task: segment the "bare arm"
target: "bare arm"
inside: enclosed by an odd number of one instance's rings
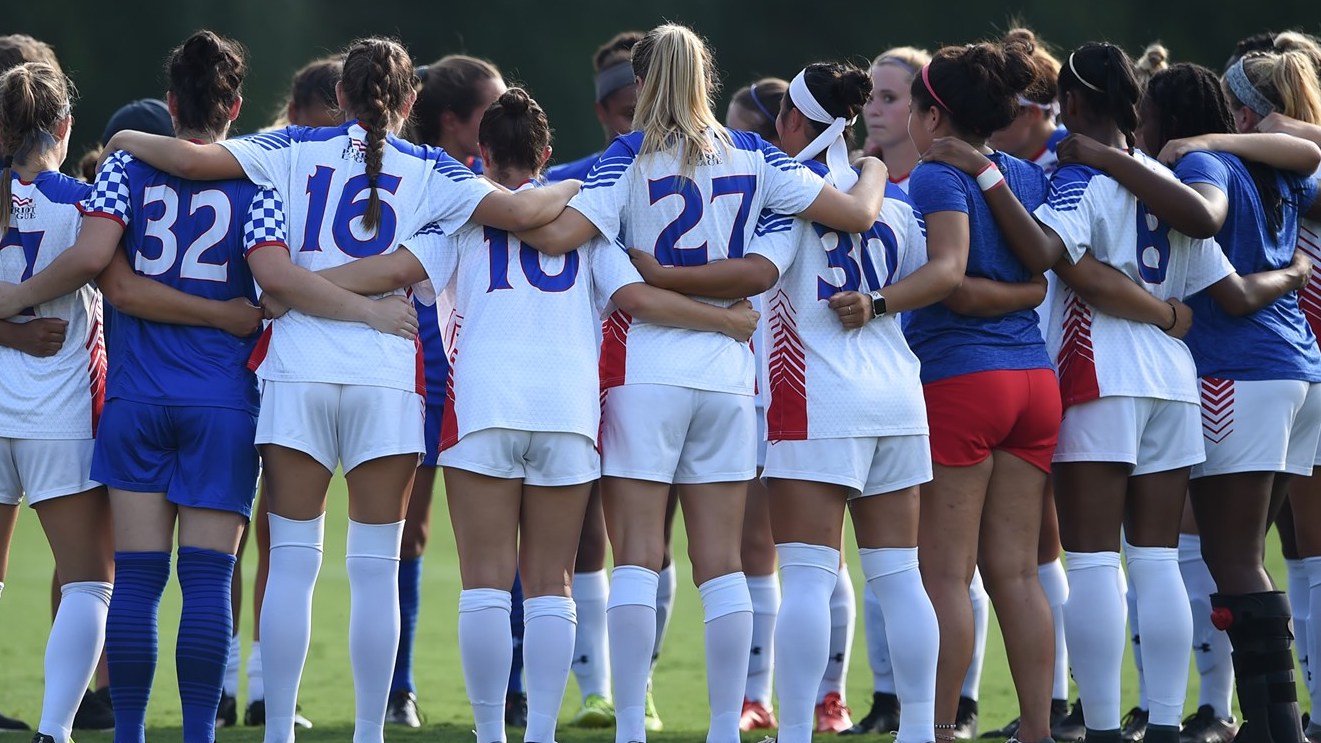
[[[717,298],[738,299],[757,295],[771,288],[779,278],[779,272],[774,263],[763,256],[754,254],[741,258],[721,260],[698,266],[661,266],[651,254],[637,249],[630,249],[629,253],[634,265],[647,283],[652,286],[684,294]]]
[[[5,320],[0,322],[0,346],[8,347],[34,357],[51,357],[60,351],[66,337],[68,321],[60,318],[37,318],[25,323],[16,323]]]
[[[1106,314],[1135,322],[1154,325],[1175,337],[1183,337],[1192,321],[1192,311],[1175,299],[1168,303],[1157,298],[1120,271],[1099,261],[1088,252],[1074,265],[1063,259],[1054,268],[1057,275],[1081,298],[1089,305]]]
[[[177,176],[192,180],[218,180],[245,177],[244,171],[236,158],[227,150],[218,144],[198,144],[176,138],[125,130],[114,135],[104,148],[106,153],[123,150],[154,167]]]
[[[531,231],[535,228],[552,225],[564,211],[568,201],[579,191],[580,181],[566,180],[545,187],[513,192],[497,189],[482,199],[473,213],[470,221],[512,232]],[[557,253],[550,253],[549,249],[541,251],[549,254],[562,254],[578,247],[592,236],[590,232],[583,240]]]
[[[28,279],[0,293],[0,318],[11,317],[22,310],[70,293],[89,282],[111,262],[124,231],[124,227],[114,220],[101,218],[84,218],[76,243],[61,254],[48,266]]]
[[[727,309],[693,300],[680,294],[640,283],[625,285],[613,295],[612,299],[619,308],[635,318],[658,325],[721,333],[741,342],[746,342],[755,332],[759,315],[747,300],[741,300]]]
[[[337,286],[355,294],[364,295],[380,295],[427,280],[425,268],[413,253],[403,248],[390,253],[359,259],[343,265],[318,271],[317,274]]]
[[[245,298],[237,298],[226,301],[212,300],[183,292],[157,281],[138,275],[131,269],[123,252],[116,250],[110,264],[96,277],[96,282],[108,301],[119,311],[151,322],[217,328],[238,337],[246,337],[261,331],[263,314],[260,308],[254,306]]]
[[[979,317],[995,317],[1027,309],[1034,309],[1044,301],[1047,287],[1044,277],[1039,276],[1030,281],[1021,283],[1002,282],[979,277],[965,277],[960,286],[942,302],[951,310],[963,315]]]
[[[600,233],[594,224],[581,213],[572,207],[567,207],[554,220],[537,228],[518,231],[516,237],[524,244],[544,254],[552,256],[563,255],[580,247]]]
[[[1290,265],[1282,269],[1259,272],[1242,276],[1234,272],[1206,289],[1212,298],[1229,314],[1235,316],[1244,316],[1260,310],[1290,292],[1299,290],[1310,280],[1312,265],[1310,259],[1299,250]]]
[[[874,158],[863,158],[857,162],[861,167],[861,173],[857,182],[847,194],[827,184],[809,206],[798,216],[842,231],[852,233],[861,233],[870,229],[879,216],[889,173],[882,162]]]
[[[1261,163],[1280,170],[1312,175],[1321,164],[1321,147],[1309,140],[1281,132],[1267,133],[1255,132],[1239,134],[1206,134],[1188,138],[1172,140],[1162,148],[1159,159],[1170,167],[1189,152],[1199,150],[1226,152],[1246,160]]]
[[[1257,126],[1258,131],[1263,133],[1278,132],[1305,139],[1321,146],[1321,125],[1312,124],[1288,117],[1276,111],[1263,119]]]
[[[323,277],[296,266],[292,263],[286,250],[275,245],[256,249],[248,255],[248,263],[257,282],[281,304],[308,314],[337,320],[363,322],[381,332],[411,339],[417,334],[417,317],[411,302],[401,296],[393,296],[372,300],[338,287]]]

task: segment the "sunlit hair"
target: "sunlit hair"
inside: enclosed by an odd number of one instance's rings
[[[8,229],[12,210],[11,200],[12,162],[22,163],[55,145],[54,128],[71,113],[73,86],[60,70],[42,62],[30,62],[15,66],[0,75],[0,161],[6,165],[0,171],[0,235]]]
[[[713,98],[718,88],[712,54],[703,40],[687,27],[667,23],[652,30],[633,47],[632,63],[634,74],[641,79],[633,127],[644,134],[641,156],[679,148],[683,174],[689,175],[712,153],[713,143],[706,132],[712,132],[717,142],[727,146],[731,144],[730,136],[713,111]]]

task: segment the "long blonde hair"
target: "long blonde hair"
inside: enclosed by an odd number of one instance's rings
[[[706,131],[711,130],[719,143],[729,146],[733,141],[714,113],[713,98],[718,88],[713,57],[705,42],[689,28],[676,24],[665,24],[652,29],[632,49],[632,63],[634,74],[641,79],[633,125],[644,134],[641,156],[669,150],[677,145],[680,149],[683,174],[688,176],[714,153]]]
[[[1311,124],[1321,124],[1321,86],[1316,69],[1309,54],[1301,49],[1282,52],[1260,52],[1247,54],[1242,60],[1243,70],[1250,83],[1284,115]]]

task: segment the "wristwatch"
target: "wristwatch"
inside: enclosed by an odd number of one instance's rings
[[[886,314],[886,301],[883,295],[878,291],[871,291],[870,295],[872,302],[872,318],[878,318]]]

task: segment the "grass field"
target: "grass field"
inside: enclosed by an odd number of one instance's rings
[[[472,741],[471,718],[460,669],[456,636],[456,605],[460,588],[452,536],[439,492],[424,573],[423,606],[418,630],[416,671],[421,709],[427,722],[419,731],[388,727],[390,740]],[[24,507],[12,548],[10,570],[0,608],[0,711],[36,724],[40,713],[44,645],[49,627],[49,590],[52,561],[34,513]],[[342,741],[351,739],[353,696],[346,641],[348,617],[347,580],[344,566],[345,502],[342,479],[334,480],[327,530],[327,545],[314,605],[314,632],[300,697],[304,713],[315,722],[315,728],[298,735],[303,741]],[[702,741],[707,717],[700,602],[689,577],[680,528],[674,551],[681,567],[674,619],[654,678],[655,697],[667,730],[651,738],[657,741]],[[170,583],[161,612],[160,660],[149,716],[150,736],[157,740],[180,738],[180,709],[174,675],[173,648],[179,608],[178,584]],[[998,628],[992,620],[980,700],[982,728],[993,729],[1017,714]],[[865,714],[871,700],[871,678],[867,663],[861,622],[850,667],[848,694],[857,716]],[[566,743],[613,741],[613,731],[583,731],[561,726],[558,738]],[[261,741],[260,729],[241,728],[218,730],[218,742]],[[1125,710],[1136,700],[1136,680],[1130,663],[1125,663]],[[1271,572],[1283,584],[1283,565],[1274,541],[1268,551]],[[561,716],[564,721],[576,709],[579,697],[572,679]],[[245,603],[242,625],[245,661],[251,636],[251,610]],[[255,562],[251,544],[245,560],[246,601]],[[79,743],[113,740],[110,734],[79,733]],[[1196,703],[1196,674],[1194,669],[1187,708],[1190,713]],[[861,598],[860,573],[851,554],[852,574]],[[246,677],[242,678],[240,705],[246,701]],[[521,740],[521,731],[510,731],[510,740]],[[1300,700],[1308,698],[1300,686]]]

